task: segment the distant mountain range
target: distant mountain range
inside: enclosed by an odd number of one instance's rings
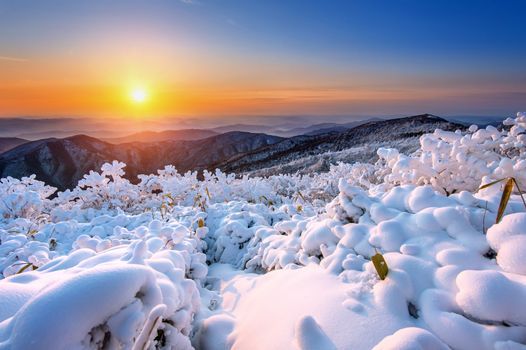
[[[0,177],[12,176],[19,177],[36,174],[37,178],[62,190],[75,186],[82,176],[92,170],[99,170],[103,163],[117,160],[125,162],[127,177],[134,181],[138,174],[154,173],[166,165],[173,164],[181,173],[189,170],[220,169],[229,172],[265,175],[280,173],[322,171],[327,170],[330,164],[339,161],[375,161],[377,148],[383,146],[399,148],[409,153],[417,148],[419,136],[438,128],[449,130],[465,127],[460,124],[449,122],[441,118],[427,114],[412,117],[341,124],[324,123],[302,128],[303,135],[287,137],[241,131],[232,131],[216,134],[227,129],[202,130],[194,129],[160,132],[144,132],[121,138],[102,140],[84,135],[80,135],[64,138],[51,138],[28,142],[24,140],[14,141],[0,138],[0,143],[14,148],[0,154]],[[16,146],[16,142],[26,142]]]
[[[295,127],[296,124],[283,124],[276,126],[272,126],[245,124],[236,124],[223,126],[210,129],[183,129],[159,131],[144,131],[118,137],[96,137],[100,140],[114,144],[118,144],[136,142],[152,142],[185,140],[189,141],[202,139],[224,133],[235,131],[258,133],[262,133],[284,137],[290,137],[304,134],[309,135],[314,135],[332,132],[341,132],[370,121],[382,120],[378,118],[369,119],[346,123],[321,123],[312,125],[305,127]],[[21,144],[33,140],[37,140],[52,138],[66,138],[78,135],[86,135],[86,132],[71,130],[67,131],[63,130],[55,130],[33,131],[44,128],[47,122],[54,126],[59,122],[55,119],[35,119],[13,118],[0,119],[0,130],[13,132],[22,126],[27,130],[33,130],[22,133],[19,137],[0,137],[0,154]],[[74,119],[65,118],[65,125],[73,123]],[[104,134],[111,134],[111,132],[104,131]]]
[[[177,141],[183,140],[187,141],[194,140],[198,140],[217,135],[220,133],[211,130],[203,129],[183,129],[181,130],[170,130],[158,132],[152,131],[146,131],[132,134],[124,137],[103,139],[103,140],[114,144],[118,144],[134,142],[144,142]]]
[[[243,124],[237,124],[218,127],[212,129],[213,131],[221,133],[232,131],[261,132],[268,134],[285,137],[291,137],[301,135],[315,135],[333,132],[341,132],[371,121],[378,121],[383,119],[377,118],[372,118],[370,119],[362,120],[345,123],[323,123],[315,124],[304,127],[299,127],[295,125],[289,124],[274,126]]]
[[[484,117],[464,116],[457,116],[453,117],[446,118],[448,121],[465,125],[465,126],[476,125],[480,127],[484,127],[489,125],[496,126],[502,125],[502,121],[506,118],[502,117],[503,118],[490,117]]]

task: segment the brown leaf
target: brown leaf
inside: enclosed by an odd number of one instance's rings
[[[514,181],[512,178],[509,178],[505,184],[501,199],[498,210],[496,221],[496,224],[500,222],[503,216],[509,200],[513,189]]]

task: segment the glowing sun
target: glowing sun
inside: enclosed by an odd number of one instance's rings
[[[138,88],[135,88],[130,91],[130,97],[133,102],[138,104],[143,103],[148,99],[148,95],[147,91],[143,88]]]

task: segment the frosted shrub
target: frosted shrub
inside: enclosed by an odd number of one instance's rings
[[[57,190],[56,188],[46,185],[42,182],[35,179],[35,175],[19,179],[15,179],[11,177],[0,179],[0,193],[2,197],[0,201],[0,220],[5,219],[3,220],[18,218],[22,217],[26,218],[35,217],[41,214],[44,208],[46,199]]]
[[[471,126],[465,134],[459,131],[453,132],[438,130],[431,134],[426,134],[420,137],[421,149],[412,155],[399,154],[397,150],[381,148],[377,151],[381,161],[385,163],[385,168],[380,170],[386,183],[392,186],[396,185],[411,184],[419,185],[430,184],[436,189],[444,193],[449,194],[463,190],[474,191],[480,186],[483,179],[487,182],[508,177],[515,177],[523,188],[526,184],[526,135],[524,131],[526,127],[526,114],[518,113],[515,119],[508,118],[504,123],[510,128],[501,130],[491,126],[478,130],[476,126]]]
[[[118,208],[125,209],[129,209],[136,205],[140,197],[140,192],[136,186],[131,184],[129,180],[123,178],[125,163],[114,161],[111,163],[106,163],[101,166],[101,173],[91,171],[81,179],[76,187],[72,190],[68,190],[58,194],[57,203],[66,203],[72,206],[79,206],[83,209],[89,208],[102,209],[113,209]]]

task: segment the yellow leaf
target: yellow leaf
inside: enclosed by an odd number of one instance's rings
[[[25,270],[31,266],[33,266],[33,270],[37,269],[36,268],[32,263],[28,263],[24,265],[16,274],[20,274],[24,272]]]
[[[386,262],[384,258],[380,253],[376,253],[371,259],[376,270],[381,280],[385,279],[388,273],[388,267]]]
[[[498,210],[496,221],[496,224],[500,222],[503,216],[509,200],[513,189],[514,181],[512,178],[509,178],[506,183],[504,187]]]
[[[478,190],[479,191],[483,189],[487,188],[500,182],[506,179],[498,179],[500,180],[493,181],[480,187]]]
[[[199,218],[198,223],[198,227],[201,228],[205,226],[204,220],[201,218]]]

